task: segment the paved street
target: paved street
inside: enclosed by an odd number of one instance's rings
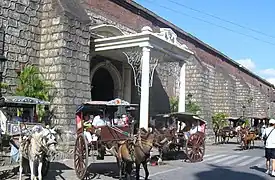
[[[171,161],[165,161],[166,165],[156,166],[150,166],[150,179],[155,180],[177,179],[200,180],[221,180],[219,179],[228,180],[235,179],[264,180],[275,179],[264,173],[265,167],[264,150],[260,147],[261,143],[257,142],[257,147],[252,150],[240,151],[239,148],[236,144],[230,144],[214,146],[207,146],[206,154],[203,162],[197,163],[192,163],[182,162],[181,160]],[[101,180],[117,179],[117,169],[114,158],[110,157],[106,157],[106,160],[102,161],[96,161],[96,163],[91,163],[90,168],[90,174],[89,179],[103,179]],[[61,180],[65,179],[72,180],[76,179],[73,167],[73,160],[64,160],[62,161],[53,163],[49,174],[46,179],[53,180]],[[143,168],[140,173],[143,175]]]

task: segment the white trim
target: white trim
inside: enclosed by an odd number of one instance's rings
[[[175,61],[179,61],[177,60],[183,61],[187,59],[192,55],[194,54],[193,52],[188,49],[185,45],[181,45],[177,42],[174,43],[159,36],[158,33],[154,33],[149,31],[145,31],[147,32],[144,32],[133,34],[117,36],[104,38],[99,38],[94,40],[95,46],[95,52],[98,52],[112,50],[117,50],[125,48],[136,47],[140,47],[149,46],[155,49],[175,58]]]
[[[97,35],[102,36],[100,37],[105,37],[104,34],[105,33],[109,33],[110,36],[118,36],[125,35],[125,34],[122,30],[117,27],[113,25],[101,24],[102,25],[98,25],[96,26],[90,27],[90,30]],[[103,33],[103,34],[100,33],[104,32]]]
[[[103,68],[107,70],[110,74],[113,80],[114,86],[114,96],[115,98],[119,98],[123,96],[122,87],[122,78],[119,72],[115,66],[109,61],[103,61],[105,62],[101,62],[97,64],[96,65],[96,66],[91,69],[90,73],[91,85],[94,75],[98,69]]]

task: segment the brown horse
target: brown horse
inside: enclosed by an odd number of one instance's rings
[[[172,150],[176,150],[176,143],[177,138],[176,135],[177,129],[175,128],[171,128],[173,129],[164,129],[160,130],[154,129],[155,137],[156,135],[156,140],[154,144],[154,146],[158,148],[159,154],[159,161],[162,161],[164,155],[168,153],[168,152]]]
[[[153,147],[153,146],[155,139],[155,135],[154,133],[150,131],[146,131],[145,129],[140,129],[140,131],[137,136],[134,140],[130,141],[129,140],[124,142],[119,146],[117,159],[118,161],[120,172],[120,180],[122,177],[122,175],[125,170],[127,179],[130,179],[130,175],[132,171],[132,166],[134,162],[136,166],[136,180],[139,180],[140,176],[139,174],[140,170],[140,166],[142,163],[145,173],[145,180],[148,180],[149,174],[147,163],[150,157],[150,152]]]
[[[241,145],[243,150],[246,149],[251,149],[251,144],[252,142],[253,144],[252,148],[253,146],[254,148],[254,140],[256,139],[256,135],[255,132],[251,132],[247,129],[242,129],[240,133],[241,133]]]

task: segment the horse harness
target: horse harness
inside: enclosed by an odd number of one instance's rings
[[[145,155],[148,156],[146,155],[150,155],[150,151],[149,153],[144,151],[144,145],[149,147],[150,150],[153,146],[153,143],[149,143],[145,140],[142,138],[141,137],[139,133],[138,137],[134,142],[134,146],[140,148],[141,152]],[[136,143],[138,140],[138,144]]]
[[[44,158],[43,157],[45,151],[47,156],[49,152],[50,152],[48,147],[53,144],[57,144],[57,142],[55,140],[49,139],[47,137],[50,133],[49,131],[48,134],[44,135],[41,139],[42,140],[39,140],[31,135],[26,135],[24,136],[21,144],[19,145],[24,147],[22,147],[22,154],[24,158],[28,159],[30,154],[31,148],[34,144],[32,143],[31,142],[32,138],[35,141],[35,145],[40,148],[35,148],[35,152],[33,158],[36,159],[36,158],[40,159]],[[41,141],[45,140],[47,142],[46,144]]]

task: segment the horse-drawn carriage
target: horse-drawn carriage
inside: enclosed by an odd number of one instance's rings
[[[165,155],[163,150],[166,149],[169,151],[176,151],[180,152],[182,149],[190,162],[195,162],[202,161],[205,153],[205,131],[206,121],[202,119],[198,116],[194,114],[177,112],[179,113],[163,114],[157,115],[155,121],[155,125],[156,129],[159,133],[163,135],[164,139],[160,139],[159,143],[160,145],[159,150],[161,154]]]
[[[2,97],[0,101],[0,147],[1,156],[0,159],[0,173],[8,172],[16,169],[20,166],[19,161],[20,163],[21,159],[24,164],[25,162],[20,153],[20,139],[23,134],[27,134],[31,132],[31,129],[35,126],[42,126],[42,124],[37,121],[36,111],[37,105],[48,106],[50,102],[40,100],[40,99],[30,97],[18,96],[8,96],[6,97]],[[46,177],[49,167],[49,160],[46,155],[43,159],[42,174]],[[28,171],[28,166],[24,166],[24,169]]]
[[[74,166],[76,174],[79,179],[83,179],[86,174],[88,166],[88,157],[92,155],[92,158],[97,157],[97,159],[103,159],[106,152],[106,150],[115,156],[116,150],[112,146],[120,141],[129,139],[132,135],[133,129],[132,127],[134,119],[129,113],[132,112],[136,109],[137,105],[135,104],[131,104],[123,100],[119,99],[115,99],[110,101],[92,101],[83,103],[76,111],[76,127],[77,135],[75,143],[74,156]],[[96,124],[99,118],[105,123]],[[91,121],[89,120],[94,119]]]
[[[228,125],[219,129],[214,129],[215,135],[216,137],[215,140],[216,143],[218,139],[218,143],[222,142],[223,143],[228,143],[230,139],[236,137],[237,141],[237,143],[240,143],[241,141],[240,130],[241,126],[245,123],[245,120],[241,117],[229,117],[225,119],[225,120],[229,122]]]

